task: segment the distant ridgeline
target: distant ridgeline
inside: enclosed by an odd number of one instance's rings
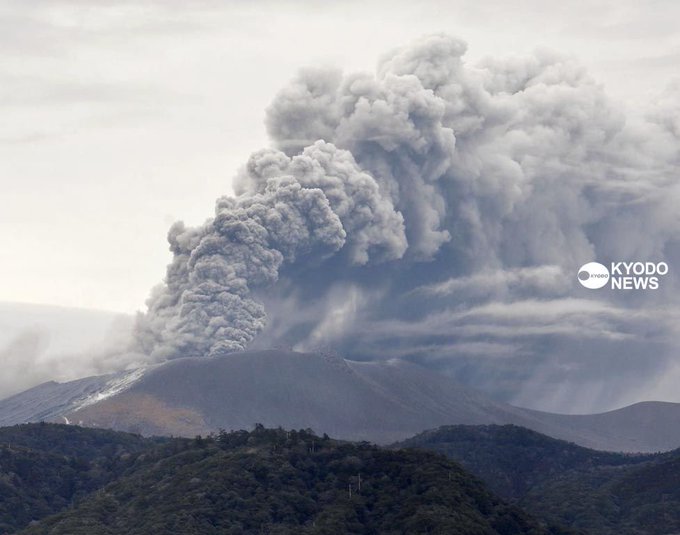
[[[455,425],[425,432],[394,446],[400,448],[407,447],[424,448],[445,454],[482,479],[496,493],[546,521],[558,523],[591,533],[606,535],[627,535],[680,533],[680,450],[659,454],[637,455],[596,451],[551,438],[533,431],[512,425],[468,426]]]
[[[266,426],[290,429],[310,428],[338,439],[373,442],[385,445],[443,425],[460,424],[472,425],[513,424],[590,448],[608,451],[646,452],[668,451],[680,447],[680,403],[645,402],[600,414],[584,415],[553,414],[517,407],[491,399],[484,393],[468,388],[449,377],[404,360],[362,362],[345,360],[331,353],[302,353],[278,350],[254,350],[230,354],[224,357],[175,359],[158,365],[101,376],[87,377],[65,383],[48,382],[0,401],[0,427],[32,422],[76,423],[85,427],[106,428],[152,436],[158,435],[192,437],[226,429],[246,429],[259,421]]]
[[[253,431],[223,432],[209,437],[148,439],[129,434],[54,424],[32,424],[0,429],[0,533],[68,535],[201,534],[379,534],[424,533],[457,534],[559,534],[572,532],[550,527],[490,492],[482,482],[439,454],[424,451],[383,449],[366,443],[341,442],[306,431],[274,430],[257,425]]]

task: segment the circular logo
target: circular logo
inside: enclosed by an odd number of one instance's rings
[[[582,286],[589,289],[596,289],[604,287],[609,280],[610,275],[607,267],[597,262],[590,262],[582,266],[578,271],[578,279]]]

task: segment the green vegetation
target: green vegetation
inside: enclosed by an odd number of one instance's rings
[[[144,438],[138,435],[118,432],[106,429],[96,429],[54,424],[42,423],[19,425],[9,427],[0,427],[0,445],[28,448],[50,454],[76,457],[82,460],[91,461],[116,458],[122,454],[139,452],[157,444],[167,443],[171,439],[165,438]]]
[[[654,455],[633,455],[595,451],[551,438],[523,428],[508,426],[448,426],[423,433],[394,446],[422,448],[440,452],[457,461],[488,484],[492,490],[544,520],[603,535],[663,534],[680,533],[680,451]]]
[[[60,535],[137,534],[336,534],[340,533],[373,534],[413,533],[498,534],[590,533],[608,535],[657,535],[680,532],[680,451],[654,455],[632,455],[594,451],[514,426],[450,426],[423,433],[390,449],[317,437],[310,431],[287,431],[257,426],[252,432],[240,431],[193,439],[149,438],[117,432],[51,424],[33,424],[0,429],[0,535],[12,533]],[[551,526],[566,525],[570,532]]]
[[[0,534],[11,533],[37,519],[61,510],[111,481],[124,470],[127,458],[160,442],[122,433],[46,424],[30,424],[0,429]]]
[[[0,533],[20,532],[26,534],[184,534],[361,534],[439,533],[444,534],[540,534],[553,533],[515,506],[509,505],[488,491],[481,482],[438,453],[411,450],[393,451],[369,445],[340,442],[305,431],[272,430],[257,426],[253,432],[241,431],[194,439],[146,439],[133,435],[58,425],[40,424],[0,430],[2,479],[11,481],[7,495],[3,494],[3,526]]]

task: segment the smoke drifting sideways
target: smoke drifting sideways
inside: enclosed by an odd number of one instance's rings
[[[35,305],[22,305],[0,302],[0,323],[4,327],[0,337],[0,362],[2,366],[0,377],[0,400],[47,381],[70,381],[94,375],[101,375],[127,368],[136,368],[145,364],[143,355],[121,351],[130,344],[135,317],[104,312]]]
[[[154,361],[187,356],[216,356],[250,347],[281,345],[302,349],[328,346],[353,359],[405,357],[451,373],[502,398],[528,404],[539,399],[544,408],[563,409],[577,392],[583,408],[605,407],[636,396],[674,363],[677,346],[677,274],[680,270],[680,164],[680,92],[676,84],[641,113],[626,115],[575,60],[543,52],[527,58],[489,59],[474,65],[464,62],[465,42],[446,35],[432,35],[383,57],[374,73],[343,74],[333,69],[306,69],[281,91],[267,111],[267,126],[274,147],[253,154],[235,181],[236,196],[218,198],[214,217],[195,229],[176,222],[168,236],[173,257],[164,283],[154,290],[135,328],[136,348]],[[667,261],[672,270],[658,292],[594,292],[578,287],[576,269],[591,260]]]

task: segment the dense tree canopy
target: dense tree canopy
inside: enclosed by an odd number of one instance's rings
[[[443,456],[425,451],[383,449],[372,445],[341,442],[303,430],[266,429],[258,424],[252,432],[239,431],[192,439],[146,439],[132,435],[66,426],[41,424],[0,430],[2,479],[12,482],[3,499],[3,533],[11,533],[23,526],[23,534],[183,534],[192,535],[265,533],[278,534],[398,533],[523,534],[545,534],[551,531],[515,506],[506,503],[485,488],[483,483]]]
[[[544,520],[603,535],[659,535],[680,532],[680,450],[656,455],[635,455],[591,450],[519,427],[508,426],[448,426],[422,433],[395,446],[424,448],[442,453],[459,462],[468,470],[482,479],[495,492]]]

